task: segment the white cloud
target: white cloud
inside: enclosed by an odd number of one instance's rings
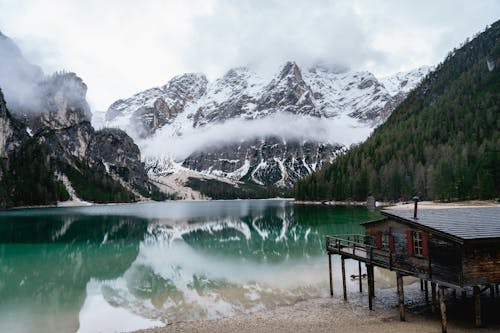
[[[189,128],[179,136],[173,135],[168,127],[159,130],[153,137],[146,140],[137,140],[144,158],[161,156],[163,155],[172,157],[175,161],[182,161],[194,152],[202,150],[207,147],[218,147],[227,143],[232,144],[246,140],[271,136],[281,137],[286,140],[308,140],[316,142],[341,143],[348,146],[363,141],[369,135],[373,128],[363,125],[350,117],[330,119],[320,118],[309,116],[301,116],[300,121],[296,121],[298,116],[284,113],[277,113],[267,117],[254,120],[233,119],[220,123],[199,128]]]
[[[294,60],[303,65],[318,61],[346,64],[356,69],[367,69],[379,74],[387,74],[441,61],[448,51],[470,36],[498,18],[500,2],[496,0],[470,1],[393,1],[265,0],[243,1],[219,0],[152,0],[136,1],[130,0],[112,1],[90,0],[24,0],[20,1],[0,0],[0,29],[17,42],[30,60],[41,65],[49,73],[62,68],[77,72],[89,86],[88,98],[95,108],[104,109],[115,100],[153,86],[164,84],[172,76],[185,72],[198,71],[207,73],[212,79],[234,66],[251,64],[266,71],[275,71],[278,65],[286,60]]]

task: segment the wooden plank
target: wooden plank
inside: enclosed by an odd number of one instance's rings
[[[432,313],[436,313],[436,283],[432,282],[431,283],[431,307]]]
[[[429,298],[428,281],[426,280],[425,279],[424,288],[425,301],[428,306],[429,303]]]
[[[482,324],[481,319],[481,301],[480,294],[481,294],[479,286],[474,286],[473,289],[474,300],[475,318],[475,326],[480,328]]]
[[[440,305],[441,317],[442,333],[447,333],[447,318],[446,311],[445,296],[444,291],[445,287],[444,286],[440,286],[439,288],[440,298]]]
[[[333,287],[332,270],[332,266],[331,255],[329,252],[328,256],[329,262],[329,276],[330,294],[332,298],[333,296]]]
[[[371,285],[372,273],[370,267],[370,265],[366,264],[367,278],[368,297],[369,306],[369,310],[372,310],[373,308],[373,298]]]
[[[375,280],[374,269],[374,265],[370,265],[371,275],[372,279],[371,277],[371,286],[372,294],[372,298],[375,297]]]
[[[361,265],[361,261],[358,261],[358,265],[359,281],[359,292],[362,293],[362,274]]]
[[[405,315],[404,298],[404,294],[403,279],[402,275],[398,272],[396,273],[397,283],[397,287],[399,303],[400,320],[405,322]]]
[[[342,255],[341,260],[342,275],[343,293],[344,301],[347,301],[347,294],[346,281],[345,264],[345,260],[343,256]]]

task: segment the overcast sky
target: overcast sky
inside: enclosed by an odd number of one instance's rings
[[[89,85],[88,98],[93,109],[104,110],[114,101],[150,87],[164,84],[173,76],[187,72],[204,72],[212,81],[233,66],[250,65],[265,73],[276,72],[285,60],[294,60],[305,66],[318,62],[345,65],[357,70],[369,70],[380,76],[440,62],[453,47],[500,18],[500,0],[365,1],[289,0],[233,0],[27,0],[0,0],[0,30],[15,40],[30,61],[40,65],[47,74],[62,69],[76,72]]]

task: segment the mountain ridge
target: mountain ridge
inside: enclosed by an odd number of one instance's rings
[[[291,187],[293,182],[324,164],[331,162],[350,145],[365,138],[374,127],[383,122],[393,109],[431,68],[426,66],[407,73],[398,73],[397,77],[391,79],[391,92],[387,90],[381,82],[371,73],[329,69],[319,65],[303,71],[295,62],[286,62],[271,80],[267,80],[247,67],[239,67],[228,70],[222,77],[211,82],[202,74],[186,74],[175,77],[163,86],[149,89],[113,103],[106,113],[106,126],[122,128],[138,141],[150,172],[176,172],[180,167],[196,171],[202,174],[228,177],[233,180],[249,180],[257,184]],[[199,137],[200,144],[192,149],[185,145],[186,156],[168,156],[168,144],[162,146],[161,142],[171,141],[173,146],[182,145],[179,139]],[[274,156],[261,152],[256,141],[280,146],[273,150],[279,155]],[[179,82],[189,82],[191,88],[183,90],[185,94],[173,94],[172,89]],[[318,162],[312,152],[323,146],[328,152]],[[221,143],[209,136],[207,132],[217,132],[215,136],[227,134]],[[159,166],[163,161],[176,162],[178,167]],[[304,154],[305,143],[317,147]],[[295,133],[291,130],[297,124],[309,124],[297,128]],[[350,130],[348,135],[335,134],[332,138],[332,132],[342,133]],[[255,174],[270,175],[255,178]],[[254,136],[248,128],[255,128]],[[247,154],[241,154],[241,149],[245,150]],[[301,162],[294,160],[298,155]],[[242,128],[239,132],[232,128]],[[293,143],[287,146],[284,142]]]

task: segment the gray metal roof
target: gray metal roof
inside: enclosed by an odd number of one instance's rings
[[[419,208],[417,212],[417,220],[413,220],[413,210],[385,210],[381,212],[387,216],[391,215],[408,221],[413,224],[419,224],[464,240],[491,238],[500,238],[500,206],[492,206],[494,207],[454,208],[432,209]]]

